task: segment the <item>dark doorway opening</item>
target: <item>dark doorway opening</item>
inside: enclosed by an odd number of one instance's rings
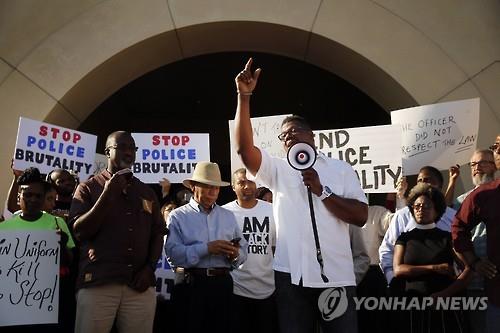
[[[177,132],[210,133],[210,158],[219,164],[225,181],[230,179],[230,166],[228,120],[233,119],[236,105],[236,97],[234,77],[243,67],[249,56],[254,57],[254,68],[261,67],[263,71],[257,88],[252,97],[252,116],[256,117],[289,113],[298,114],[308,119],[314,129],[332,129],[390,124],[390,115],[360,90],[336,75],[302,61],[272,54],[232,52],[203,55],[186,59],[159,68],[131,82],[116,92],[100,105],[77,129],[98,135],[97,152],[103,152],[106,137],[111,132],[117,130],[126,130],[132,132]],[[235,197],[229,187],[221,190],[219,203],[224,203]],[[173,187],[174,192],[179,185]]]

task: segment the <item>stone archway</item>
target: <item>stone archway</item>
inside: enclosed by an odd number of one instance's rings
[[[0,10],[0,108],[4,116],[0,128],[5,151],[0,158],[1,165],[9,165],[10,153],[14,147],[17,122],[19,115],[75,128],[103,100],[126,83],[162,65],[193,56],[215,52],[248,50],[283,55],[310,63],[336,74],[359,88],[387,110],[413,105],[478,96],[482,97],[480,143],[489,142],[499,126],[499,98],[497,93],[500,47],[498,43],[500,22],[496,14],[500,5],[495,1],[450,7],[447,3],[414,2],[402,4],[374,1],[302,1],[272,2],[260,0],[249,3],[243,0],[206,2],[191,0],[176,1],[88,0],[77,2],[54,1],[47,5],[36,1],[18,2],[2,2]],[[6,188],[10,177],[5,173],[0,178],[0,188]]]

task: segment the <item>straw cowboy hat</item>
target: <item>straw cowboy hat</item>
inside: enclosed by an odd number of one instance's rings
[[[191,178],[188,178],[183,181],[183,186],[190,188],[191,182],[197,182],[208,185],[217,186],[228,186],[231,184],[221,180],[221,174],[219,168],[219,166],[215,163],[203,161],[197,163],[193,174]]]

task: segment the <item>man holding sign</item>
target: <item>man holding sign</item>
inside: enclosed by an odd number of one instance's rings
[[[156,282],[154,272],[160,254],[166,229],[160,214],[159,206],[155,193],[146,185],[132,175],[130,168],[135,160],[136,147],[134,139],[128,132],[119,131],[111,134],[107,138],[105,152],[108,160],[107,169],[77,187],[71,207],[70,218],[76,237],[81,241],[79,272],[77,282],[77,314],[75,331],[92,333],[109,332],[115,320],[119,332],[152,332],[156,301],[154,286]]]
[[[367,210],[366,199],[354,170],[345,162],[328,158],[320,153],[313,167],[301,172],[293,169],[286,160],[270,157],[265,151],[254,146],[250,115],[250,98],[256,86],[261,70],[251,71],[252,58],[235,79],[238,96],[238,104],[235,117],[235,134],[237,151],[248,170],[258,181],[271,189],[274,195],[274,215],[278,231],[274,265],[279,321],[282,332],[312,332],[317,317],[321,314],[320,324],[323,332],[357,331],[356,314],[353,299],[355,292],[355,279],[349,239],[348,224],[363,226],[367,218]],[[314,135],[309,125],[302,117],[292,116],[283,121],[279,138],[284,144],[287,153],[294,144],[301,142],[314,146]],[[306,187],[310,189],[316,217],[312,227]],[[341,305],[332,310],[332,297],[339,297]],[[318,235],[321,241],[319,250],[317,239]],[[322,259],[316,254],[322,250]],[[311,307],[311,304],[318,304],[318,308]]]

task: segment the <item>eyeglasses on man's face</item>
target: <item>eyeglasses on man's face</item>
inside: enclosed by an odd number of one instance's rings
[[[483,160],[479,160],[481,161],[474,162],[470,162],[469,165],[471,169],[478,167],[478,166],[483,168],[489,166],[487,165],[493,164],[494,166],[494,162],[493,161]]]
[[[500,143],[496,143],[492,145],[489,147],[489,151],[490,150],[494,152],[498,152],[497,153],[499,152],[500,144]]]
[[[278,135],[278,139],[281,141],[285,141],[286,137],[289,135],[295,135],[299,133],[303,133],[309,131],[308,129],[300,127],[295,127],[285,132],[283,132]]]
[[[137,152],[139,148],[134,145],[122,144],[114,144],[116,145],[112,145],[105,148],[108,149],[115,149],[120,151],[124,151],[131,150]]]

